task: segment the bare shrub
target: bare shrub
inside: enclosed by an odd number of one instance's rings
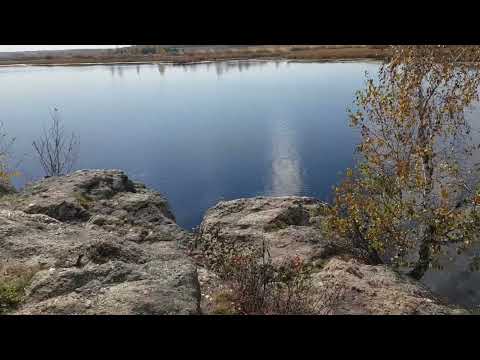
[[[48,129],[44,129],[42,137],[33,142],[33,147],[39,158],[42,167],[47,177],[63,175],[71,171],[78,158],[79,150],[79,137],[72,132],[71,135],[66,134],[65,130],[57,109],[55,108],[51,114],[52,123]]]
[[[333,307],[341,293],[337,291],[319,293],[315,287],[312,278],[313,270],[312,266],[306,263],[298,256],[287,258],[279,263],[273,262],[270,253],[268,243],[264,240],[261,245],[251,242],[246,243],[228,241],[217,235],[202,238],[199,246],[205,260],[205,264],[220,276],[233,291],[232,298],[238,312],[247,315],[264,315],[271,314],[286,315],[329,314],[333,312]]]

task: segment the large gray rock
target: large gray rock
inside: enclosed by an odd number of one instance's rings
[[[336,292],[333,297],[337,300],[333,303],[334,314],[396,315],[469,314],[462,308],[448,305],[437,297],[423,285],[397,272],[386,266],[380,265],[373,266],[364,264],[355,259],[346,260],[332,257],[318,273],[314,274],[314,283],[319,292]]]
[[[80,170],[66,176],[48,178],[31,185],[17,195],[8,208],[23,211],[29,214],[43,214],[63,222],[75,224],[88,222],[89,227],[100,227],[136,242],[149,242],[174,240],[182,244],[188,241],[191,235],[176,225],[174,216],[166,199],[159,193],[148,189],[142,184],[132,182],[123,172],[116,170]]]
[[[467,312],[460,308],[448,306],[420,283],[383,265],[369,265],[367,257],[361,250],[353,248],[349,240],[340,238],[330,239],[324,233],[322,223],[326,205],[319,201],[311,198],[290,196],[276,198],[260,197],[221,202],[207,212],[200,227],[201,240],[243,242],[260,242],[264,239],[269,243],[273,260],[278,260],[296,255],[313,264],[316,270],[313,279],[319,299],[330,299],[332,312],[336,314],[454,314]]]
[[[197,314],[200,310],[200,290],[195,266],[178,246],[189,239],[189,234],[178,227],[166,201],[161,195],[129,180],[121,171],[78,171],[68,176],[45,179],[29,187],[17,195],[0,200],[0,263],[16,263],[41,269],[34,277],[26,292],[26,298],[18,313],[23,314]]]
[[[265,240],[269,245],[274,262],[289,256],[297,255],[307,260],[322,257],[331,241],[322,234],[321,227],[321,216],[324,212],[325,204],[316,199],[305,197],[288,196],[286,197],[259,197],[220,202],[215,206],[207,211],[200,227],[200,233],[203,240],[213,237],[218,237],[225,241],[240,242],[255,242],[260,243]]]

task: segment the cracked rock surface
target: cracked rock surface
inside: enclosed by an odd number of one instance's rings
[[[0,262],[10,264],[19,264],[40,268],[26,291],[26,299],[16,313],[23,314],[197,314],[200,310],[200,292],[196,267],[180,247],[191,235],[178,226],[166,200],[158,193],[147,189],[142,184],[134,183],[121,171],[109,170],[83,170],[61,177],[52,177],[36,183],[18,193],[0,199]]]
[[[358,250],[350,248],[346,239],[331,239],[325,236],[322,230],[322,218],[325,213],[325,204],[315,199],[306,197],[287,196],[274,198],[260,197],[221,202],[207,211],[200,228],[201,237],[207,239],[221,238],[222,241],[260,242],[265,240],[270,244],[272,260],[280,260],[286,257],[298,256],[315,265],[316,270],[313,276],[314,287],[336,299],[333,308],[333,314],[464,314],[468,312],[456,306],[452,306],[441,300],[419,282],[413,280],[384,265],[370,265]]]

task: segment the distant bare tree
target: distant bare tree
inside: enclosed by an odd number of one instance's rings
[[[78,136],[72,132],[71,135],[66,134],[57,108],[55,108],[51,114],[52,122],[48,129],[44,129],[42,137],[33,143],[33,147],[39,158],[42,168],[47,176],[60,176],[71,171],[78,158],[80,142]]]

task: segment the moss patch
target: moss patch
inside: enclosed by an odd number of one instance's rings
[[[25,294],[25,290],[30,283],[33,277],[40,269],[36,267],[27,267],[19,265],[17,266],[4,266],[0,265],[0,314],[6,314],[16,309],[22,302]]]
[[[77,192],[75,192],[73,196],[77,201],[83,208],[88,209],[91,205],[93,201],[91,198],[84,194]]]
[[[234,303],[233,295],[231,293],[224,291],[226,292],[221,292],[215,295],[213,302],[214,302],[212,312],[213,315],[233,315],[237,314]]]
[[[280,220],[277,220],[270,223],[266,224],[265,224],[263,228],[265,232],[273,232],[288,228],[289,226],[290,225]]]
[[[0,209],[4,208],[9,209],[13,208],[17,203],[18,201],[18,199],[15,194],[0,194]]]
[[[308,209],[308,210],[310,217],[325,216],[328,214],[328,210],[325,205],[317,205],[319,206],[312,207]]]

